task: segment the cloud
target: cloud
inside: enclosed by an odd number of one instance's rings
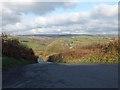
[[[55,9],[60,7],[65,8],[75,8],[73,7],[75,3],[29,3],[30,5],[23,7],[25,5],[21,4],[19,5],[21,6],[16,7],[16,5],[11,6],[11,5],[9,6],[8,11],[6,10],[3,12],[7,15],[3,16],[5,17],[5,21],[10,21],[15,23],[7,23],[7,24],[3,26],[3,31],[6,31],[7,33],[24,34],[35,34],[44,33],[42,34],[49,33],[55,33],[64,34],[74,33],[78,34],[79,33],[84,34],[82,33],[93,34],[108,33],[117,34],[118,23],[117,19],[118,19],[117,13],[119,12],[117,11],[118,7],[117,5],[103,4],[95,5],[93,9],[91,11],[87,11],[73,12],[58,14],[53,15],[48,15],[45,13],[50,13],[50,11],[55,10]],[[23,16],[30,12],[36,14],[36,17],[32,19],[27,19]],[[9,18],[13,13],[16,16]],[[20,10],[18,7],[21,7]],[[16,20],[18,21],[13,21]],[[12,11],[9,11],[10,10]],[[13,19],[15,20],[12,20]]]
[[[31,2],[4,2],[2,4],[2,11],[3,25],[11,23],[19,22],[21,19],[21,17],[24,13],[25,14],[31,13],[39,15],[43,15],[55,10],[57,8],[71,8],[69,7],[74,6],[78,3],[72,2],[74,3],[70,2],[66,3],[68,2],[32,2],[33,1],[31,0]]]
[[[117,5],[111,5],[101,4],[99,5],[94,7],[94,9],[90,12],[91,11],[86,12],[70,13],[57,15],[46,17],[48,16],[44,17],[39,17],[35,19],[35,21],[36,25],[45,27],[43,26],[48,27],[55,26],[56,31],[55,31],[56,33],[60,33],[57,31],[59,27],[57,26],[60,26],[60,30],[61,30],[62,34],[64,32],[68,32],[68,30],[72,33],[76,32],[77,33],[86,33],[84,32],[89,33],[93,33],[94,31],[94,35],[96,33],[101,33],[105,32],[108,33],[112,32],[116,33],[117,31],[117,24],[118,26],[117,19]],[[53,31],[54,33],[54,29]]]
[[[35,23],[39,26],[60,26],[76,24],[84,23],[87,19],[87,18],[91,17],[90,16],[88,12],[80,12],[76,13],[69,13],[61,14],[50,16],[44,16],[46,17],[42,16],[44,17],[41,16],[35,19]]]
[[[117,15],[118,11],[118,5],[109,5],[105,4],[101,4],[97,6],[94,6],[95,10],[94,11],[95,14],[98,14],[108,16],[113,16]]]
[[[15,23],[18,21],[20,21],[21,15],[18,13],[16,13],[8,8],[4,7],[2,10],[2,23],[3,25]]]

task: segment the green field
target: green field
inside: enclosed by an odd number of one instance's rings
[[[49,56],[55,55],[63,53],[67,53],[69,52],[71,53],[72,51],[77,52],[76,54],[80,53],[78,52],[82,52],[86,51],[86,49],[82,50],[79,50],[79,51],[75,48],[79,48],[90,47],[96,45],[102,45],[107,43],[111,40],[117,40],[117,36],[109,35],[110,36],[96,35],[82,35],[78,36],[69,36],[55,37],[39,36],[24,36],[8,37],[11,38],[15,38],[19,40],[20,42],[28,47],[33,49],[36,55],[37,55],[43,58],[45,61],[48,60]],[[102,62],[101,59],[103,57],[99,58],[100,54],[99,53],[97,54],[95,56],[95,54],[91,56],[89,55],[90,56],[85,56],[85,58],[82,58],[82,61],[81,58],[76,58],[66,55],[62,60],[57,60],[54,62],[58,61],[56,62],[74,63],[85,63],[89,62],[92,63],[97,62],[108,63],[106,62],[111,63],[117,63],[117,60],[113,60],[112,58],[117,59],[117,56],[116,55],[112,55],[107,53],[108,57],[109,55],[109,60],[105,60],[107,59],[107,58],[104,57],[105,61],[104,59]],[[91,52],[89,49],[88,52]],[[79,57],[79,55],[77,56]]]
[[[11,68],[16,67],[21,65],[30,64],[31,62],[21,59],[18,59],[14,58],[4,55],[2,55],[2,67],[3,65],[2,69],[5,70],[7,70]]]
[[[56,47],[60,47],[58,46],[63,45],[69,47],[84,46],[88,46],[94,44],[102,44],[107,42],[111,39],[113,38],[117,38],[118,37],[106,36],[78,36],[62,37],[55,38],[49,37],[34,36],[30,37],[32,36],[22,36],[17,38],[19,38],[19,41],[29,41],[27,42],[21,42],[24,44],[31,48],[32,48],[38,51],[43,51],[45,50],[52,45],[54,46],[55,45],[54,49]]]

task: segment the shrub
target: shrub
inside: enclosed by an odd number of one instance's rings
[[[73,63],[119,63],[120,61],[119,62],[120,53],[120,49],[119,44],[120,46],[120,40],[115,40],[111,42],[109,42],[107,43],[102,45],[96,44],[91,45],[86,47],[78,47],[73,49],[75,50],[71,51],[65,52],[62,53],[49,56],[48,61],[53,62],[63,62],[70,63],[68,62]]]
[[[88,55],[89,55],[89,50],[88,52],[86,51],[83,52],[83,50],[72,50],[74,51],[70,51],[66,52],[53,55],[49,56],[48,61],[53,62],[68,62],[70,60],[75,60],[76,58],[76,60]]]
[[[27,47],[22,44],[16,39],[11,40],[9,39],[6,40],[2,39],[2,53],[5,55],[19,59],[23,59],[28,60],[35,62],[36,62],[37,56],[35,56],[33,50],[32,49]]]
[[[120,43],[120,40],[115,40],[111,42],[109,42],[106,44],[101,46],[102,48],[101,47],[102,52],[106,52],[104,53],[111,52],[118,53],[120,50],[120,45],[119,47]]]

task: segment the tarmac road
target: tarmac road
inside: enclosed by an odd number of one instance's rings
[[[3,84],[2,82],[3,88],[118,88],[118,65],[116,64],[67,64],[47,63],[43,63],[41,64],[32,64],[16,68],[11,70],[7,72],[3,72]]]

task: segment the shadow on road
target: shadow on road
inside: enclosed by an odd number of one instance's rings
[[[33,64],[16,68],[6,72],[3,72],[3,88],[117,88],[118,86],[118,65],[116,64],[65,64],[49,63],[46,63],[42,64]]]

